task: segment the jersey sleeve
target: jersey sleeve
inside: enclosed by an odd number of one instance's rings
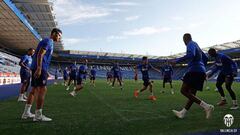
[[[42,41],[42,46],[41,46],[44,50],[48,50],[50,46],[50,41],[46,39]]]
[[[196,49],[196,47],[194,45],[190,44],[188,45],[187,46],[187,50],[186,55],[182,57],[177,59],[176,62],[177,63],[178,63],[189,60],[193,59],[193,58],[196,54],[195,55]]]
[[[27,56],[25,54],[21,59],[19,63],[19,64],[23,62],[23,63],[27,61]]]

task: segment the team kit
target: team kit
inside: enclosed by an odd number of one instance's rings
[[[197,42],[193,41],[191,34],[185,33],[183,36],[183,40],[186,46],[186,55],[180,58],[166,60],[163,66],[159,69],[151,65],[147,56],[142,57],[141,62],[133,67],[135,76],[132,78],[136,81],[139,79],[138,74],[140,73],[142,77],[142,88],[133,90],[133,98],[137,98],[146,90],[150,91],[149,100],[154,101],[157,99],[153,91],[153,86],[154,82],[151,78],[149,71],[154,70],[163,76],[163,86],[161,93],[164,93],[165,84],[169,82],[172,94],[176,93],[172,85],[173,65],[187,61],[187,70],[182,78],[182,85],[180,91],[183,96],[186,97],[186,103],[182,108],[182,110],[172,110],[173,115],[180,119],[184,118],[194,102],[201,107],[205,112],[207,119],[211,118],[214,106],[196,96],[197,92],[203,90],[204,82],[214,74],[218,72],[218,75],[216,83],[216,87],[220,95],[221,99],[216,105],[219,106],[223,106],[227,104],[224,91],[222,86],[225,82],[225,86],[232,100],[232,105],[231,110],[235,110],[239,108],[237,101],[235,92],[232,89],[232,85],[237,74],[238,67],[236,62],[235,62],[228,56],[219,52],[215,49],[211,47],[208,51],[208,54],[205,54],[198,45]],[[20,73],[22,86],[21,84],[18,100],[20,102],[26,102],[21,118],[24,119],[33,119],[33,121],[52,121],[52,118],[43,115],[43,107],[47,91],[48,77],[52,75],[49,74],[49,66],[51,62],[51,59],[54,48],[54,42],[59,42],[63,32],[57,28],[53,28],[49,37],[40,41],[36,49],[32,48],[28,48],[26,55],[22,56],[21,60],[18,64],[21,66]],[[79,67],[76,62],[74,62],[62,71],[63,83],[67,91],[70,91],[70,85],[74,86],[73,90],[68,95],[74,97],[84,88],[85,81],[88,75],[90,79],[90,83],[93,87],[97,87],[95,83],[97,71],[95,66],[88,67],[88,60],[84,59]],[[107,84],[114,88],[117,83],[122,91],[124,90],[123,83],[123,77],[120,64],[116,62],[112,64],[111,69],[106,74],[106,78]],[[216,62],[206,70],[207,63],[211,57]],[[35,113],[32,113],[31,109],[34,101],[36,101]],[[55,80],[58,80],[58,69],[55,70]],[[31,84],[31,89],[30,93],[26,94],[29,86]]]

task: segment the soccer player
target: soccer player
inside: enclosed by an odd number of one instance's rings
[[[215,58],[215,64],[212,68],[212,70],[209,70],[208,73],[208,77],[212,75],[218,71],[219,69],[220,71],[220,73],[218,74],[216,86],[221,96],[221,101],[216,105],[223,106],[227,103],[224,92],[222,86],[224,82],[225,84],[225,86],[230,95],[232,99],[233,106],[230,109],[234,110],[239,108],[238,103],[237,105],[236,95],[234,91],[233,91],[231,87],[235,77],[237,76],[237,64],[228,56],[224,54],[216,52],[217,51],[213,48],[210,48],[208,52],[208,53],[211,57]]]
[[[69,74],[68,67],[66,67],[63,72],[64,86],[67,86],[68,81],[69,77]]]
[[[93,66],[90,72],[90,84],[92,84],[95,88],[95,84],[96,74],[97,73],[94,66]]]
[[[172,110],[175,115],[179,118],[184,118],[188,110],[189,110],[193,103],[195,103],[199,105],[205,110],[206,114],[206,119],[209,119],[213,110],[214,110],[214,106],[209,104],[208,104],[196,96],[197,91],[202,91],[204,83],[205,78],[206,80],[206,76],[205,72],[206,72],[205,66],[207,62],[208,58],[203,52],[200,48],[197,43],[193,41],[191,35],[187,33],[183,35],[183,40],[187,48],[187,50],[186,55],[182,57],[175,60],[170,61],[173,65],[180,62],[187,61],[188,63],[188,70],[185,74],[183,78],[183,83],[181,88],[181,92],[184,96],[188,98],[188,100],[184,108],[180,111]]]
[[[69,76],[70,76],[66,90],[69,90],[70,86],[73,81],[74,85],[74,89],[76,89],[77,81],[77,67],[76,62],[72,64],[72,66],[71,64],[69,68],[70,70]]]
[[[52,119],[45,116],[42,113],[45,97],[47,90],[47,80],[49,75],[48,70],[50,63],[53,51],[54,46],[54,42],[59,42],[62,34],[62,30],[55,28],[51,31],[51,34],[49,38],[46,38],[39,42],[38,46],[37,47],[36,52],[33,57],[32,66],[31,64],[32,76],[32,83],[31,81],[32,88],[31,92],[28,97],[23,114],[22,115],[22,119],[33,118],[33,121],[52,121]],[[34,95],[36,95],[36,106],[35,115],[31,113],[30,109],[31,111],[32,104],[34,100]]]
[[[112,70],[113,74],[112,88],[114,88],[114,85],[117,78],[118,83],[119,81],[120,89],[123,90],[122,84],[119,74],[120,71],[121,73],[120,69],[121,71],[119,64],[117,63],[115,64],[114,64],[111,70]]]
[[[160,92],[164,93],[165,91],[164,92],[165,87],[165,83],[170,83],[171,91],[172,94],[174,94],[174,91],[172,85],[172,81],[173,69],[171,65],[170,65],[168,61],[167,60],[164,66],[163,66],[161,70],[162,70],[163,82],[163,90]]]
[[[30,70],[32,62],[32,57],[34,54],[35,50],[33,48],[29,48],[26,55],[23,56],[20,61],[19,64],[21,67],[20,72],[20,76],[22,85],[20,91],[19,98],[18,96],[18,101],[24,102],[27,101],[26,93],[28,89],[30,81],[31,75],[31,68]]]
[[[113,76],[111,70],[110,70],[106,73],[107,79],[107,84],[111,85],[112,84],[112,80]]]
[[[150,81],[149,72],[150,69],[152,69],[160,73],[160,70],[159,70],[155,68],[150,64],[149,65],[148,58],[149,57],[144,56],[142,59],[142,64],[139,64],[136,69],[135,72],[135,77],[137,73],[138,75],[138,70],[140,70],[142,74],[143,86],[141,90],[136,90],[134,91],[134,95],[136,98],[140,95],[138,94],[144,91],[149,87],[149,92],[150,90],[151,94],[149,97],[150,100],[156,100],[156,97],[155,97],[152,89],[153,85],[153,81]]]
[[[87,72],[87,60],[85,60],[85,65],[81,65],[79,68],[78,74],[77,77],[77,82],[76,89],[75,89],[71,92],[69,94],[74,97],[75,97],[78,92],[82,89],[83,89],[84,85],[83,84],[83,78],[85,74],[86,76]]]

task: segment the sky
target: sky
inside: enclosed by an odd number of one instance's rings
[[[54,11],[59,26],[63,32],[63,37],[64,49],[69,50],[91,51],[102,52],[125,53],[146,55],[167,56],[187,51],[182,39],[183,33],[191,33],[193,40],[197,42],[201,48],[233,41],[240,39],[240,14],[240,7],[239,9],[240,0],[55,0],[54,5]]]

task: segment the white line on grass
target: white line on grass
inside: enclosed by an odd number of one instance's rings
[[[113,110],[113,112],[119,116],[122,120],[129,122],[131,120],[128,119],[120,113],[113,107],[109,104],[103,100],[104,99],[93,92],[91,90],[90,93],[94,95],[97,99],[103,103],[108,107]]]

